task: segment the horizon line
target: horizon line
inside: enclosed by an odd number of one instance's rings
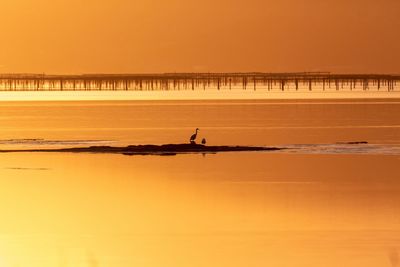
[[[61,74],[63,73],[54,74],[48,73],[42,72],[44,73],[24,72],[0,73],[0,79],[9,78],[18,77],[16,78],[25,77],[94,77],[104,76],[113,77],[131,77],[168,76],[178,75],[185,76],[193,75],[204,76],[210,75],[221,76],[225,75],[232,76],[239,76],[243,75],[248,76],[255,76],[259,75],[266,76],[322,76],[345,77],[389,77],[393,78],[400,79],[400,73],[344,73],[324,71],[305,71],[303,72],[158,72],[150,73],[152,72],[134,73],[135,72],[127,73],[67,73]]]

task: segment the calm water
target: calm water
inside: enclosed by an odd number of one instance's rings
[[[290,148],[283,153],[232,153],[209,155],[179,155],[174,157],[79,154],[20,153],[0,155],[0,266],[14,267],[93,266],[123,267],[134,266],[153,267],[172,266],[280,266],[328,266],[399,266],[400,230],[400,102],[379,100],[358,101],[352,100],[277,101],[93,102],[0,102],[0,148],[64,147],[94,145],[158,144],[187,142],[194,129],[200,127],[200,137],[206,137],[209,144],[272,145]],[[350,141],[369,141],[369,145],[336,144]]]

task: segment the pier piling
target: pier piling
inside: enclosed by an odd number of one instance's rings
[[[110,90],[116,91],[121,90],[127,91],[132,90],[142,91],[143,90],[183,90],[210,89],[225,90],[241,89],[246,90],[249,83],[252,84],[253,90],[264,89],[268,91],[278,90],[284,91],[294,87],[296,91],[307,89],[310,91],[320,90],[325,91],[331,89],[331,83],[334,83],[335,90],[356,90],[365,91],[374,90],[378,91],[386,87],[388,92],[399,90],[398,86],[400,79],[400,75],[346,74],[334,74],[322,72],[310,73],[308,72],[304,73],[179,73],[115,75],[111,74],[71,75],[16,74],[0,74],[0,91],[37,91]]]

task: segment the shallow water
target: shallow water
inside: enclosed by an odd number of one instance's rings
[[[282,152],[227,153],[200,155],[180,155],[172,157],[55,153],[22,153],[0,154],[0,266],[111,266],[150,266],[329,266],[396,266],[400,244],[400,185],[399,180],[400,103],[380,100],[371,102],[325,101],[281,101],[186,102],[68,102],[0,103],[0,148],[70,147],[75,146],[186,142],[195,127],[199,127],[201,137],[206,137],[209,144],[272,145],[290,148]],[[338,142],[366,141],[370,144],[352,145]]]
[[[400,144],[400,121],[398,117],[400,110],[400,102],[393,100],[373,100],[357,101],[341,100],[273,101],[250,101],[140,101],[110,102],[106,101],[90,102],[6,102],[0,103],[0,121],[1,125],[0,142],[3,146],[14,145],[32,146],[39,145],[57,145],[61,146],[95,144],[97,140],[101,145],[109,143],[115,145],[180,143],[187,142],[196,127],[200,128],[199,138],[206,137],[209,144],[266,145],[301,144],[326,144],[350,141],[367,141],[374,144]]]

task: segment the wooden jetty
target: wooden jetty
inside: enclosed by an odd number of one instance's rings
[[[356,90],[374,90],[399,91],[400,75],[370,74],[335,74],[324,72],[282,73],[263,73],[253,72],[251,73],[172,73],[150,74],[98,74],[64,75],[26,74],[0,74],[0,91],[67,91],[90,90],[94,91],[109,90],[140,91],[163,90],[204,90],[208,89],[225,90],[239,89],[246,90],[252,90],[263,89],[267,91],[275,90],[305,90],[309,91],[318,90],[345,90],[349,91]]]

